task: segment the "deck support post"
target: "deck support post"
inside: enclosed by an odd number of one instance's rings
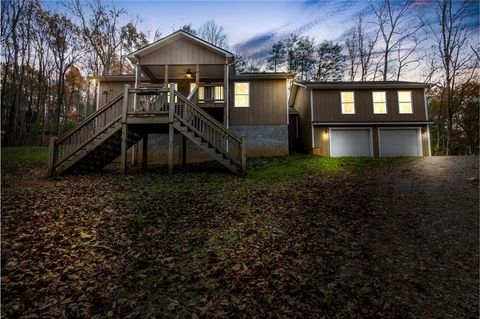
[[[173,155],[174,147],[173,143],[174,137],[174,126],[173,128],[174,120],[175,96],[174,84],[170,84],[170,93],[169,114],[169,130],[168,147],[169,145],[168,152],[168,174],[171,175],[173,174]]]
[[[147,169],[148,153],[148,133],[144,133],[143,137],[142,146],[142,169],[145,170]]]
[[[186,168],[187,160],[187,152],[186,147],[187,149],[187,143],[186,138],[183,134],[182,137],[182,168],[184,169]]]
[[[122,124],[121,147],[121,170],[124,175],[126,172],[127,167],[127,163],[128,157],[127,159],[128,140],[128,136],[127,119],[128,107],[129,87],[130,87],[127,83],[124,87],[124,92],[122,108]]]
[[[127,124],[123,122],[122,126],[121,143],[121,170],[123,174],[125,174],[127,169],[127,163],[128,159],[127,157],[128,137],[128,131]]]
[[[164,82],[164,87],[167,88],[168,86],[168,65],[165,65]]]
[[[224,78],[223,89],[224,95],[223,93],[224,99],[224,109],[223,124],[228,130],[229,124],[229,116],[228,101],[229,103],[228,96],[228,83],[229,79],[228,68],[228,64],[225,64],[224,69]]]
[[[199,64],[196,64],[195,73],[195,83],[198,88],[200,81],[200,75]]]
[[[48,177],[53,177],[55,172],[55,168],[56,156],[56,145],[55,143],[57,139],[57,137],[51,137],[49,141],[49,149],[48,168]]]
[[[247,166],[246,165],[247,160],[246,153],[246,138],[247,137],[243,136],[241,138],[241,170],[243,175],[244,173],[245,175]]]

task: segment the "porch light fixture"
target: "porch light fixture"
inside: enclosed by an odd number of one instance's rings
[[[186,78],[190,79],[194,76],[193,75],[190,69],[187,69],[186,74]]]
[[[326,134],[328,134],[328,129],[325,129],[324,132]]]

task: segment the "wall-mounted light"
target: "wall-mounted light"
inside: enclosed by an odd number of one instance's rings
[[[324,129],[324,133],[327,134],[328,134],[328,129]]]
[[[187,79],[191,79],[193,76],[193,75],[190,69],[187,69],[186,73],[186,77]]]

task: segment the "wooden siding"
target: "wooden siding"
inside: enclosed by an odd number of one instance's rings
[[[100,91],[99,107],[105,105],[105,95],[102,93],[107,90],[108,94],[108,100],[107,102],[114,98],[116,96],[121,93],[123,93],[124,87],[125,84],[129,84],[132,88],[134,87],[135,83],[134,81],[101,81],[99,85],[100,85],[100,88],[99,93]]]
[[[344,90],[317,90],[313,89],[313,121],[339,121],[398,121],[427,121],[425,112],[424,89],[409,89],[404,91],[412,91],[413,114],[399,114],[397,90],[393,89],[381,90],[383,89]],[[373,111],[372,91],[387,91],[387,114],[374,114]],[[340,93],[343,91],[355,91],[355,114],[341,114],[341,102]]]
[[[313,154],[321,156],[330,156],[330,142],[329,144],[330,134],[324,132],[330,128],[329,126],[314,126],[314,137],[315,143],[314,148],[312,151]],[[363,127],[368,128],[372,128],[373,148],[373,153],[374,157],[379,157],[379,137],[378,133],[380,128],[393,127],[391,126],[371,126],[365,125],[367,126],[351,126],[351,128],[358,128]],[[429,156],[429,150],[427,129],[427,125],[410,126],[412,125],[395,125],[395,127],[409,127],[416,128],[420,127],[422,131],[421,135],[422,143],[423,156]],[[349,128],[349,126],[342,126],[342,128]]]
[[[215,64],[225,64],[226,58],[220,54],[206,48],[186,38],[180,38],[140,58],[140,64],[145,65],[176,65]]]
[[[303,87],[298,87],[297,94],[296,92],[295,102],[293,106],[299,113],[298,123],[299,139],[298,139],[301,149],[306,151],[311,150],[312,146],[311,106],[310,101],[310,91]]]
[[[285,79],[282,80],[243,80],[238,82],[250,82],[250,107],[234,107],[234,85],[235,81],[230,81],[229,90],[229,115],[231,125],[287,125],[287,104],[286,81]]]

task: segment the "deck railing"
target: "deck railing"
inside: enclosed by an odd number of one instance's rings
[[[224,126],[190,101],[188,98],[177,92],[174,92],[179,99],[175,105],[174,116],[183,123],[214,146],[220,151],[225,154],[238,165],[242,165],[242,144],[246,143],[236,136]]]
[[[233,133],[190,100],[197,93],[196,89],[187,98],[172,88],[145,88],[133,89],[126,87],[123,93],[116,96],[107,104],[89,116],[60,139],[52,138],[50,141],[48,171],[49,176],[53,176],[56,168],[98,136],[104,132],[115,123],[121,121],[125,123],[128,116],[154,115],[162,115],[169,116],[173,122],[173,117],[203,138],[238,165],[244,170],[246,163],[244,138],[238,138]],[[174,103],[170,103],[170,98],[174,98]],[[172,111],[169,105],[175,105]]]

